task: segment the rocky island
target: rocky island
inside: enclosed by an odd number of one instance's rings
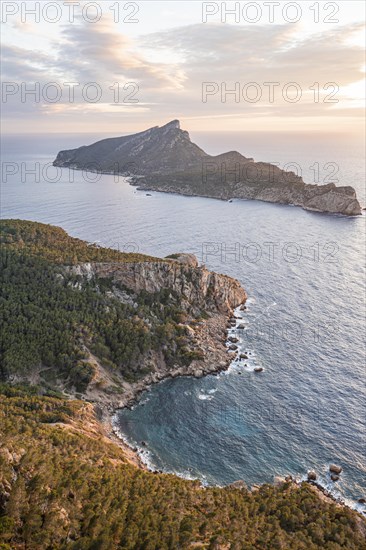
[[[191,141],[187,131],[181,130],[179,120],[174,120],[161,127],[156,127],[131,135],[101,140],[91,145],[59,152],[53,166],[111,174],[129,175],[131,183],[142,189],[229,200],[234,198],[259,200],[267,202],[300,206],[306,210],[351,216],[360,215],[362,210],[353,187],[347,186],[337,186],[333,183],[322,185],[305,184],[301,177],[290,171],[285,171],[270,163],[257,162],[234,151],[214,156],[208,154]]]

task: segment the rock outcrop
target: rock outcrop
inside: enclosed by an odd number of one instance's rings
[[[87,278],[94,276],[101,278],[108,278],[136,293],[143,291],[154,293],[166,288],[179,293],[180,303],[183,308],[196,313],[202,310],[209,312],[230,315],[235,307],[246,301],[246,293],[237,280],[227,276],[210,271],[204,267],[198,267],[198,263],[194,256],[190,254],[190,264],[176,260],[149,262],[101,263],[90,263],[82,264],[68,268],[74,274],[83,276]]]
[[[88,146],[59,152],[54,162],[54,166],[105,173],[131,176],[131,183],[141,189],[175,193],[192,196],[201,196],[229,200],[234,198],[259,200],[266,202],[295,205],[311,211],[343,214],[352,216],[361,214],[361,208],[353,187],[336,186],[332,183],[320,186],[307,184],[294,172],[282,170],[275,165],[263,162],[257,162],[234,151],[214,156],[208,154],[190,140],[188,132],[181,130],[179,120],[174,120],[164,126],[151,128],[136,134],[103,140]]]
[[[335,474],[338,475],[342,472],[342,467],[338,465],[334,464],[331,464],[329,468],[329,470],[330,472]]]
[[[166,289],[177,295],[171,299],[178,299],[180,308],[193,320],[192,324],[185,325],[189,333],[189,342],[197,357],[188,364],[167,366],[162,353],[150,353],[140,359],[141,364],[149,364],[151,372],[132,384],[123,383],[123,394],[117,393],[112,397],[94,384],[90,385],[86,393],[87,399],[96,401],[106,416],[116,409],[134,404],[149,386],[166,378],[174,378],[180,376],[191,376],[200,377],[227,369],[232,359],[225,345],[227,332],[226,325],[228,317],[232,315],[234,309],[245,301],[248,295],[236,279],[210,271],[204,267],[199,267],[196,257],[190,254],[174,254],[172,259],[157,261],[86,263],[62,267],[66,272],[90,282],[94,279],[97,285],[99,279],[108,279],[114,283],[112,287],[114,296],[124,302],[126,298],[123,288],[132,292],[132,299],[142,292],[154,293]],[[200,322],[193,317],[204,315]]]

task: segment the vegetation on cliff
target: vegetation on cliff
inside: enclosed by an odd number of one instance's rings
[[[106,248],[69,236],[66,231],[59,227],[30,221],[13,219],[15,220],[0,220],[0,244],[2,249],[14,251],[29,256],[36,256],[44,259],[54,264],[73,265],[88,262],[119,262],[164,261],[164,260],[137,253],[124,253],[114,249]]]
[[[336,550],[345,548],[361,550],[365,548],[365,522],[357,513],[320,498],[311,486],[286,483],[278,487],[267,485],[252,493],[245,489],[229,488],[201,488],[198,482],[187,481],[171,475],[154,474],[140,470],[127,462],[123,450],[105,438],[88,403],[38,395],[35,390],[0,386],[0,546],[1,550],[31,549],[110,550],[117,549],[172,550],[194,548],[213,550],[226,549],[238,550],[271,549]]]
[[[94,374],[90,358],[91,353],[108,369],[121,375],[128,381],[133,381],[150,371],[149,354],[162,352],[164,360],[168,366],[174,364],[183,365],[189,363],[195,357],[184,322],[188,316],[180,307],[180,296],[166,288],[154,293],[141,292],[131,297],[123,286],[116,289],[126,293],[128,300],[124,302],[112,292],[118,285],[107,279],[87,278],[73,274],[63,268],[64,264],[95,261],[112,261],[116,262],[149,261],[149,256],[124,254],[117,251],[90,246],[85,242],[69,237],[62,229],[32,222],[8,220],[1,222],[1,249],[0,262],[2,278],[0,356],[0,379],[29,379],[38,370],[46,388],[65,385],[79,392],[84,391]]]

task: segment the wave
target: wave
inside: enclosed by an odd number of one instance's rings
[[[356,500],[346,497],[342,494],[341,489],[337,486],[336,482],[333,482],[330,478],[330,474],[329,472],[326,474],[318,474],[315,484],[317,486],[326,493],[328,493],[333,499],[341,504],[346,506],[352,509],[357,511],[366,517],[366,504],[360,503]],[[294,477],[298,483],[299,482],[307,481],[307,474]],[[342,479],[340,479],[340,483],[342,483]],[[325,468],[329,467],[327,465]]]
[[[208,395],[203,393],[198,395],[198,399],[202,400],[206,400],[210,401],[212,400],[214,396],[212,395]]]

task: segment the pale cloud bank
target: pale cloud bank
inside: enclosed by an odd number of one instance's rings
[[[3,81],[18,83],[19,90],[7,88],[8,96],[3,104],[6,131],[31,131],[36,126],[39,131],[93,131],[97,125],[101,130],[113,133],[140,129],[176,118],[191,121],[190,126],[195,129],[212,129],[214,124],[224,130],[253,128],[257,130],[275,129],[277,125],[288,127],[316,122],[317,126],[326,125],[357,124],[362,114],[362,88],[356,84],[363,79],[364,50],[351,38],[364,28],[362,22],[333,27],[326,32],[304,36],[297,25],[266,25],[238,26],[215,23],[180,26],[136,37],[128,36],[118,26],[104,20],[93,25],[80,21],[74,25],[60,26],[48,48],[32,48],[33,26],[24,29],[24,39],[18,45],[4,43],[2,57]],[[96,82],[102,93],[95,103],[85,98],[82,86]],[[30,94],[21,96],[22,81],[29,88],[38,81],[40,93],[39,102]],[[56,91],[46,87],[52,81],[63,93],[54,103],[41,96],[44,89],[52,98]],[[211,83],[207,90],[212,91],[202,100],[203,83]],[[71,82],[81,84],[74,87],[74,98],[70,104],[70,86]],[[119,83],[120,101],[116,102],[116,83]],[[87,91],[93,97],[98,91],[91,86]],[[261,94],[257,102],[252,101],[256,91]],[[300,100],[293,101],[297,91],[301,91]],[[236,94],[225,94],[225,90],[236,90]],[[247,83],[257,83],[249,88]]]

